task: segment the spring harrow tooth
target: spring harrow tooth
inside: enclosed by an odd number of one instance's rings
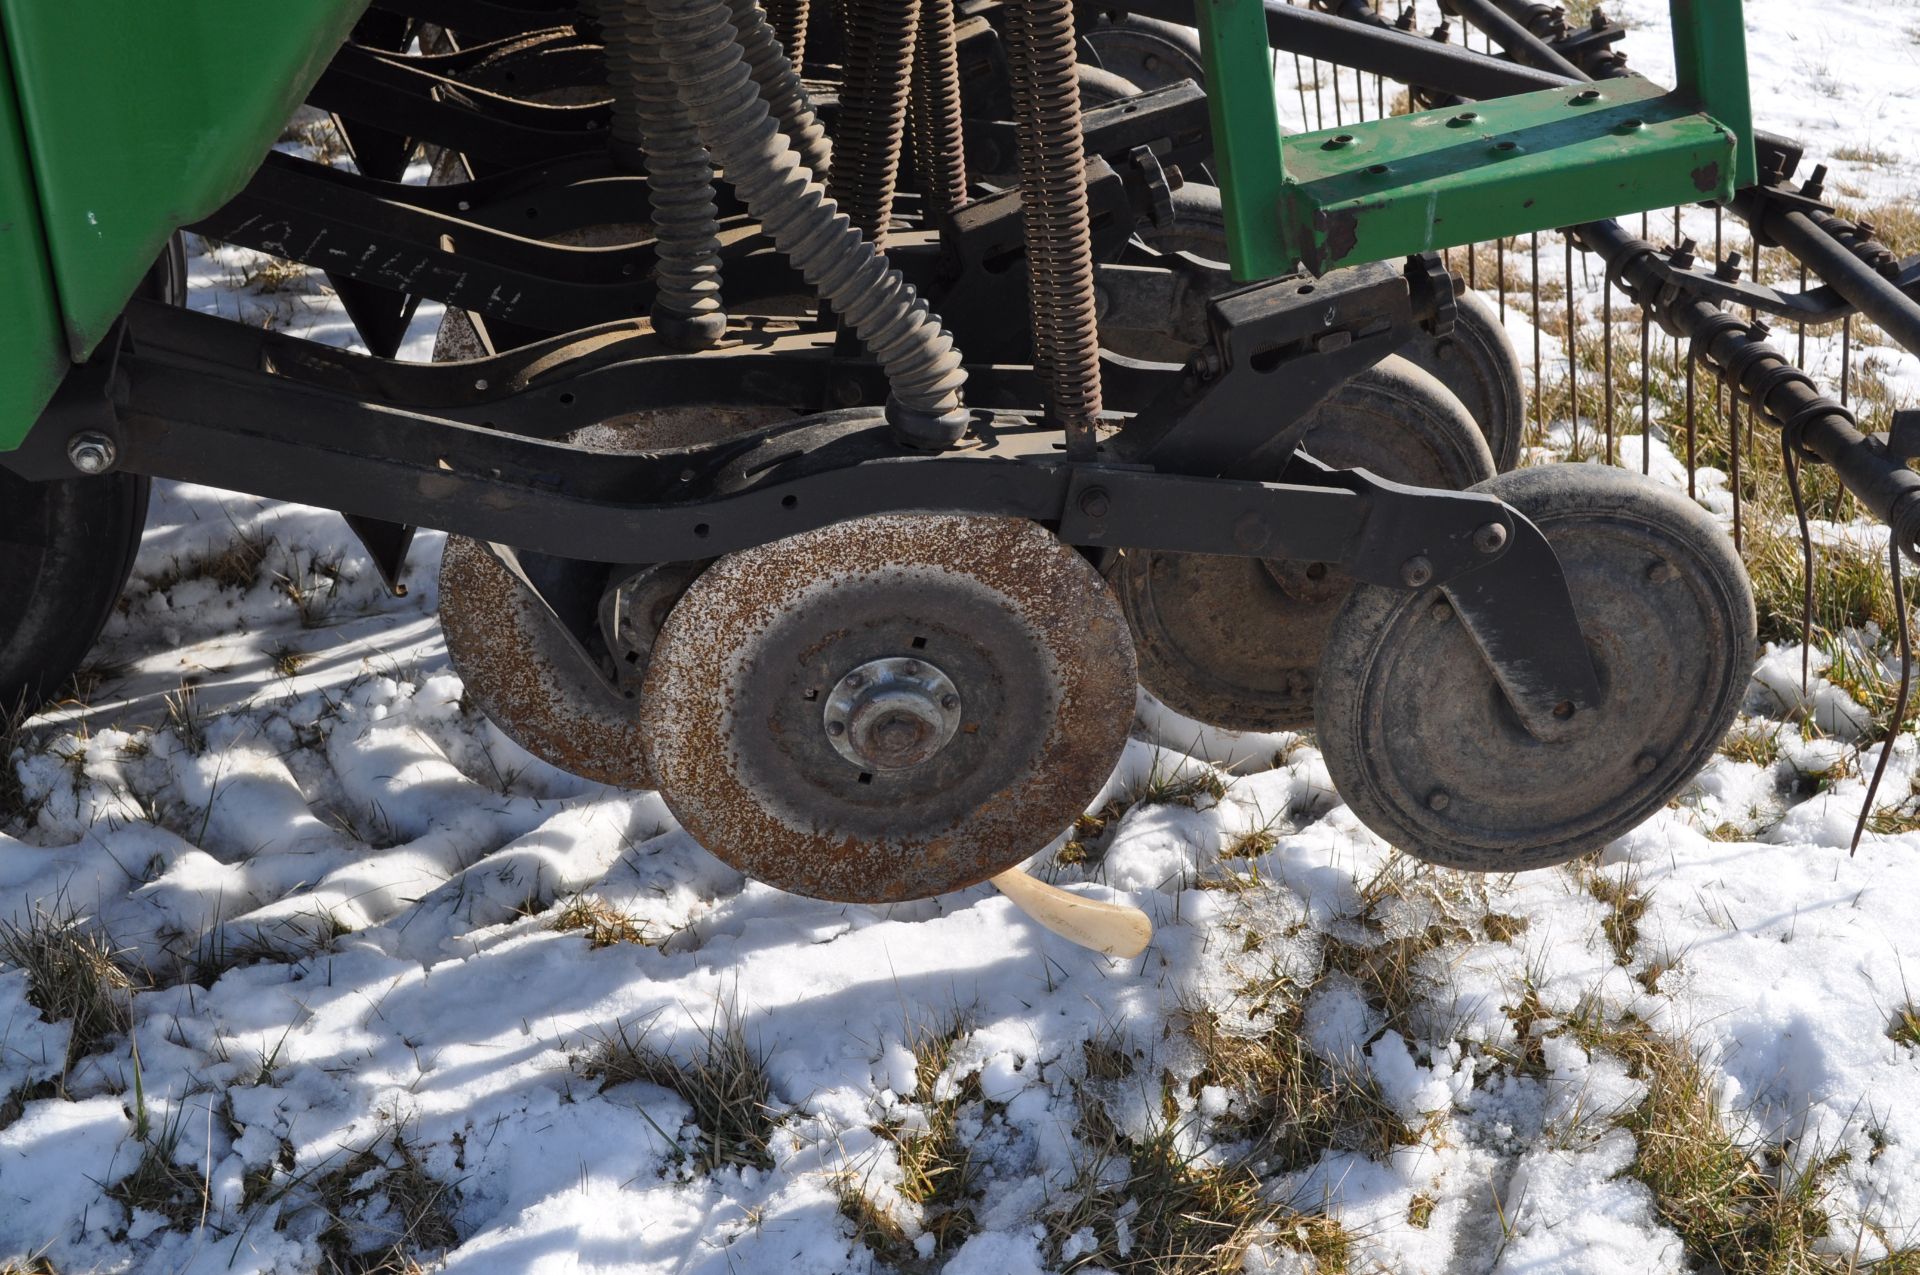
[[[966,379],[959,352],[923,299],[839,211],[776,122],[751,73],[742,44],[731,38],[732,16],[727,0],[651,0],[655,29],[686,108],[709,149],[770,239],[854,332],[887,373],[892,389],[888,415],[906,439],[923,446],[948,446],[963,436],[969,422],[960,395]],[[758,5],[746,0],[746,7],[757,19]]]
[[[1537,231],[1530,234],[1529,255],[1530,277],[1530,322],[1532,330],[1532,362],[1533,400],[1535,411],[1536,438],[1544,444],[1546,433],[1544,398],[1542,391],[1542,325],[1540,275],[1540,237]]]
[[[1017,110],[1022,205],[1025,213],[1030,295],[1036,354],[1047,383],[1050,417],[1066,431],[1069,456],[1090,458],[1097,450],[1096,429],[1102,405],[1091,224],[1076,63],[1076,36],[1072,0],[1014,0],[1007,8],[1012,86]]]
[[[892,214],[905,135],[920,5],[912,0],[846,0],[847,68],[837,140],[837,160],[828,191],[856,227],[874,244],[883,246]]]
[[[728,321],[721,304],[720,247],[711,159],[695,125],[680,102],[646,10],[641,5],[601,0],[599,12],[613,103],[610,133],[621,154],[645,158],[656,246],[656,296],[650,314],[655,332],[670,346],[687,352],[710,348],[723,337]]]
[[[913,75],[911,113],[915,164],[929,209],[935,216],[949,216],[965,205],[968,198],[960,71],[953,0],[921,0]]]
[[[798,155],[801,164],[822,182],[827,181],[832,159],[832,145],[798,73],[797,58],[790,58],[769,24],[757,0],[729,0],[732,26],[753,80],[780,127]]]
[[[1882,748],[1866,791],[1850,844],[1850,856],[1857,853],[1859,844],[1870,820],[1889,759],[1895,750],[1894,743],[1906,718],[1911,686],[1912,644],[1902,574],[1902,551],[1896,539],[1889,543],[1888,557],[1893,606],[1895,613],[1901,673],[1887,733],[1887,742]]]
[[[1566,314],[1566,351],[1568,362],[1569,415],[1571,426],[1571,450],[1574,455],[1579,455],[1580,415],[1578,392],[1577,321],[1575,305],[1574,272],[1574,242],[1571,234],[1563,232],[1565,255],[1564,291]]]

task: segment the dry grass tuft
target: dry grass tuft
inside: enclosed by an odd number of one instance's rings
[[[1763,767],[1770,767],[1780,759],[1781,751],[1777,731],[1752,718],[1741,718],[1722,741],[1719,752],[1733,760],[1747,762]]]
[[[580,894],[572,897],[559,908],[551,926],[554,931],[585,933],[591,951],[621,943],[648,945],[652,943],[645,923],[622,912],[605,900],[592,895]]]
[[[75,1061],[98,1048],[106,1038],[127,1032],[131,1025],[131,979],[108,942],[58,897],[49,905],[38,904],[24,924],[0,920],[0,964],[26,971],[28,982],[27,1000],[50,1022],[70,1021],[71,1028],[65,1066],[69,1071]]]
[[[1583,873],[1585,887],[1590,895],[1609,909],[1602,923],[1602,928],[1615,955],[1616,964],[1623,966],[1632,965],[1639,934],[1639,923],[1644,917],[1650,905],[1650,899],[1631,876],[1619,877],[1602,872],[1589,870]]]
[[[235,524],[233,539],[219,549],[199,556],[173,560],[163,571],[147,580],[149,591],[156,593],[165,593],[188,581],[207,580],[222,587],[245,591],[257,582],[274,543],[270,535],[258,529],[242,529]]]
[[[187,1109],[184,1105],[176,1104],[157,1128],[147,1127],[143,1135],[139,1126],[146,1125],[147,1113],[141,1101],[136,1131],[141,1155],[133,1172],[107,1190],[107,1195],[133,1209],[139,1209],[165,1217],[168,1227],[187,1231],[207,1215],[209,1185],[199,1169],[178,1163],[176,1157]]]
[[[413,1275],[429,1268],[424,1264],[460,1242],[451,1218],[451,1186],[432,1176],[399,1128],[315,1181],[314,1189],[330,1221],[321,1235],[322,1275]]]
[[[897,1267],[918,1256],[905,1228],[888,1205],[874,1198],[861,1180],[851,1173],[839,1175],[835,1182],[838,1210],[852,1225],[854,1242],[870,1250],[883,1261]]]
[[[915,1089],[910,1098],[922,1108],[926,1126],[910,1132],[897,1123],[877,1127],[875,1131],[893,1143],[902,1173],[899,1195],[922,1209],[922,1228],[935,1237],[935,1253],[951,1252],[979,1228],[970,1203],[975,1176],[971,1156],[959,1126],[964,1109],[982,1100],[977,1075],[970,1075],[941,1095],[939,1081],[950,1065],[953,1051],[968,1029],[964,1021],[957,1019],[942,1029],[920,1031],[911,1046],[916,1060]]]
[[[1184,1150],[1177,1126],[1165,1124],[1136,1140],[1118,1134],[1101,1107],[1086,1104],[1082,1132],[1087,1151],[1070,1182],[1045,1217],[1051,1245],[1064,1270],[1100,1268],[1128,1275],[1237,1275],[1247,1268],[1249,1252],[1259,1247],[1284,1247],[1309,1254],[1320,1271],[1346,1270],[1351,1240],[1329,1217],[1296,1213],[1267,1199],[1263,1177],[1246,1161],[1215,1162]],[[1110,1171],[1116,1159],[1126,1166],[1122,1175]]]
[[[1886,1034],[1893,1041],[1912,1048],[1920,1048],[1920,1010],[1911,1002],[1905,1002],[1899,1006],[1889,1022]]]
[[[773,1166],[769,1146],[775,1123],[769,1082],[760,1053],[747,1041],[743,1024],[730,1012],[724,1011],[701,1032],[696,1055],[682,1060],[645,1042],[645,1034],[620,1025],[585,1060],[584,1075],[602,1080],[602,1089],[637,1079],[673,1090],[688,1102],[702,1137],[693,1161],[701,1173],[727,1165],[765,1169]]]
[[[1637,1137],[1639,1149],[1629,1174],[1652,1189],[1662,1219],[1680,1235],[1690,1255],[1731,1275],[1776,1275],[1825,1269],[1818,1245],[1829,1229],[1824,1182],[1845,1156],[1818,1159],[1806,1170],[1796,1171],[1772,1148],[1759,1157],[1733,1137],[1722,1120],[1706,1068],[1685,1044],[1667,1039],[1636,1023],[1608,1030],[1601,1044],[1627,1059],[1630,1073],[1649,1085],[1646,1099],[1620,1122]]]
[[[1192,1086],[1220,1085],[1234,1094],[1234,1105],[1215,1125],[1227,1141],[1252,1140],[1274,1172],[1285,1173],[1309,1167],[1327,1150],[1344,1150],[1382,1158],[1398,1147],[1418,1143],[1419,1135],[1393,1110],[1365,1065],[1329,1062],[1312,1052],[1301,1033],[1301,1009],[1287,1010],[1271,1028],[1252,1036],[1226,1030],[1211,1009],[1192,1009],[1184,1014],[1185,1029],[1203,1064]]]

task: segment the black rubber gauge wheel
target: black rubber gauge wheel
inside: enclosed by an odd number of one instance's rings
[[[1699,506],[1636,475],[1599,465],[1562,464],[1504,474],[1476,488],[1501,498],[1539,527],[1558,554],[1597,673],[1603,700],[1560,737],[1544,742],[1524,729],[1440,589],[1407,590],[1357,585],[1331,629],[1320,670],[1316,720],[1319,742],[1335,787],[1362,822],[1393,845],[1433,864],[1477,871],[1514,872],[1561,863],[1620,837],[1667,803],[1709,760],[1736,713],[1756,658],[1755,611],[1747,575],[1728,537]]]
[[[0,617],[0,712],[11,714],[33,710],[59,694],[91,649],[110,616],[134,562],[145,523],[150,487],[147,477],[121,473],[44,482],[26,481],[0,466]],[[142,285],[143,296],[183,305],[187,287],[184,245],[176,234]]]

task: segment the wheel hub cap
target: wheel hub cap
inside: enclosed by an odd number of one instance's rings
[[[932,759],[953,739],[961,724],[962,703],[954,683],[938,667],[914,658],[892,658],[869,661],[848,672],[830,692],[822,718],[830,742],[839,754],[864,771],[908,770]]]

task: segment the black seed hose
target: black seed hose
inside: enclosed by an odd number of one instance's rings
[[[741,44],[735,41],[729,0],[651,0],[654,27],[682,101],[713,157],[767,234],[885,370],[893,390],[887,413],[903,436],[922,445],[945,445],[963,437],[968,423],[961,396],[965,378],[961,356],[929,307],[836,207],[776,122],[753,77]]]

